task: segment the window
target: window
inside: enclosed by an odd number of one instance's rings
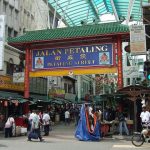
[[[53,20],[54,15],[50,12],[49,13],[49,21],[52,28]]]
[[[30,92],[33,93],[43,94],[47,94],[47,79],[42,77],[38,77],[40,78],[30,78]]]
[[[18,12],[19,11],[15,10],[15,20],[18,20]]]
[[[68,93],[67,84],[68,83],[64,83],[64,87],[65,93]]]
[[[13,14],[13,9],[10,5],[9,7],[9,16],[12,16]]]
[[[50,11],[49,13],[49,18],[50,26],[52,27],[53,24],[54,14],[53,15]],[[58,18],[55,18],[54,27],[55,29],[58,25],[58,20],[59,22]]]
[[[12,64],[8,62],[7,63],[6,73],[9,75],[13,75],[13,64]]]
[[[16,31],[14,31],[14,37],[17,37],[18,36],[18,32]]]
[[[72,85],[70,83],[68,86],[68,93],[72,93]]]
[[[13,73],[18,72],[19,65],[18,67],[18,65],[7,62],[7,66],[6,73],[9,75],[13,75]]]
[[[25,10],[24,8],[24,14],[28,13],[27,12],[26,8]]]
[[[34,16],[35,15],[31,14],[31,19],[34,20]]]
[[[56,17],[55,20],[54,27],[57,28],[58,24],[58,19]]]
[[[3,12],[6,12],[7,8],[7,3],[5,1],[3,4]]]
[[[12,37],[12,28],[9,28],[8,26],[8,37]]]
[[[130,78],[127,78],[127,85],[130,85]]]

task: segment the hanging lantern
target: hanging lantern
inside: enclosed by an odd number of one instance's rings
[[[8,105],[8,101],[4,101],[4,106],[7,107]]]
[[[11,100],[12,103],[16,106],[18,106],[19,103],[18,100]]]
[[[19,103],[18,102],[16,99],[15,104],[16,108],[17,107]]]
[[[124,46],[126,47],[124,48],[127,53],[130,53],[131,52],[130,47],[130,45],[126,45],[128,46]]]

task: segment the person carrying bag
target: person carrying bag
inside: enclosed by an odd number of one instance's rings
[[[28,136],[28,141],[31,141],[31,139],[38,139],[39,138],[41,142],[44,140],[41,135],[39,125],[40,123],[38,115],[38,111],[37,110],[35,115],[34,115],[32,120],[31,131]]]
[[[15,122],[13,117],[11,116],[9,116],[5,124],[5,138],[12,137],[12,133],[13,125]]]

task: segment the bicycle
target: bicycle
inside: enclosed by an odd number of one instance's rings
[[[144,142],[147,142],[148,143],[150,139],[150,124],[143,124],[142,127],[143,128],[141,132],[134,132],[134,133],[131,140],[133,145],[137,147],[138,147],[144,144]]]

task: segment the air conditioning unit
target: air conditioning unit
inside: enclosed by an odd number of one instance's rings
[[[57,82],[55,80],[53,84],[56,85],[57,85]]]

